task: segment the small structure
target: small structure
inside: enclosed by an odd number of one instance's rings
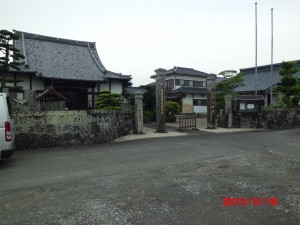
[[[36,97],[36,100],[40,102],[40,106],[42,111],[58,111],[63,110],[66,108],[66,104],[67,98],[62,95],[55,90],[54,89],[53,87],[49,87],[42,93]]]
[[[264,104],[265,99],[264,98],[262,95],[242,95],[236,97],[237,101],[237,110],[239,117],[239,127],[241,127],[241,121],[243,117],[251,117],[251,121],[255,120],[257,121],[256,125],[258,129],[260,125],[259,116],[259,115],[261,111],[261,106],[265,105]]]

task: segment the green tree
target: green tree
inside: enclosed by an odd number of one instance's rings
[[[297,79],[294,75],[298,72],[299,72],[299,69],[296,62],[282,62],[282,65],[280,70],[279,73],[281,76],[281,83],[278,85],[277,90],[283,93],[283,97],[282,100],[286,107],[297,107],[299,106],[300,98],[300,78]]]
[[[16,70],[20,70],[19,65],[21,64],[17,61],[20,59],[24,57],[17,48],[14,47],[12,43],[13,40],[17,40],[19,37],[15,34],[9,31],[5,30],[0,30],[0,51],[2,55],[1,54],[0,61],[0,67],[1,83],[1,87],[2,89],[6,87],[7,80],[6,78],[6,74],[9,70],[13,69]],[[19,81],[12,81],[15,82],[21,82]]]
[[[179,113],[180,109],[180,107],[178,103],[171,101],[167,101],[165,102],[166,108],[166,122],[175,122],[176,120],[175,114],[176,116]]]
[[[156,100],[156,86],[154,85],[144,85],[139,87],[142,88],[146,90],[146,91],[143,96],[144,111],[145,110],[149,111],[153,111],[155,110]]]
[[[229,77],[231,78],[226,78],[218,83],[217,82],[216,89],[216,109],[218,113],[220,109],[224,109],[225,107],[225,99],[224,99],[226,95],[232,95],[233,97],[237,94],[234,91],[235,88],[243,85],[243,73],[239,73],[234,76]]]
[[[121,96],[120,94],[112,93],[109,90],[105,90],[101,92],[100,93],[96,101],[96,105],[98,109],[116,110],[121,110],[121,105],[122,101],[121,100]]]
[[[224,77],[225,78],[230,78],[236,75],[237,75],[237,71],[235,70],[225,70],[221,72],[217,75],[220,75]]]

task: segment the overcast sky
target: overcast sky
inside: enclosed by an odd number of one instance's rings
[[[149,83],[153,81],[150,77],[158,67],[169,69],[175,66],[188,67],[209,73],[218,73],[223,70],[230,69],[238,70],[242,68],[255,66],[255,1],[249,0],[113,0],[0,0],[1,12],[0,29],[16,30],[63,38],[96,42],[97,49],[100,57],[106,68],[115,72],[132,75],[134,86]],[[300,59],[300,0],[259,0],[258,5],[258,65],[270,64],[271,34],[271,8],[274,7],[274,63]]]

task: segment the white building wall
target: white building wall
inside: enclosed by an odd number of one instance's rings
[[[39,79],[33,76],[32,79],[32,90],[41,90],[39,91],[45,90],[45,85],[43,80],[41,79]]]
[[[28,74],[19,74],[15,77],[18,79],[22,79],[23,80],[22,82],[18,82],[17,85],[18,86],[22,86],[23,88],[23,90],[29,90],[30,88],[30,75]],[[15,76],[11,76],[12,78]]]
[[[109,90],[109,83],[101,83],[100,86],[100,92],[105,90]]]
[[[182,99],[182,113],[193,113],[193,97],[192,95],[188,95]]]
[[[112,80],[111,83],[111,92],[113,93],[122,94],[123,89],[122,82],[116,80]]]
[[[197,113],[207,114],[207,106],[193,106],[194,112]],[[207,95],[194,95],[194,99],[202,99],[207,100]]]

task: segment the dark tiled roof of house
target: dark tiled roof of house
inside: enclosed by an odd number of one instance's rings
[[[167,93],[168,94],[182,93],[185,94],[207,94],[207,88],[203,88],[189,87],[179,87],[181,88],[174,89]]]
[[[56,91],[53,87],[48,87],[43,93],[39,94],[36,98],[38,100],[43,99],[47,101],[48,100],[55,100],[53,99],[60,101],[65,101],[68,99]]]
[[[176,67],[175,67],[171,69],[166,71],[166,75],[173,74],[180,74],[196,76],[201,76],[205,77],[209,74],[196,70],[195,70],[192,68]]]
[[[44,78],[64,79],[71,80],[98,81],[103,81],[108,78],[130,80],[130,76],[123,75],[109,71],[105,68],[98,55],[96,48],[96,44],[93,42],[88,42],[65,39],[58,38],[17,31],[13,31],[20,36],[19,40],[14,40],[14,46],[19,49],[25,57],[21,62],[21,71],[28,71],[37,73],[40,76]]]
[[[257,83],[257,90],[260,91],[264,91],[271,87],[271,85],[276,85],[281,82],[281,77],[279,73],[279,71],[281,67],[281,63],[277,63],[279,64],[274,64],[273,69],[273,76],[272,78],[271,69],[271,65],[266,65],[258,67],[257,78],[256,85]],[[244,86],[242,86],[235,88],[235,92],[251,92],[255,91],[255,68],[253,67],[251,68],[240,69],[240,72],[245,74],[243,77],[244,82]],[[295,76],[300,78],[300,72],[298,72]],[[298,61],[298,64],[300,68],[300,61]]]
[[[124,88],[124,94],[127,95],[132,95],[136,93],[137,92],[141,92],[141,94],[143,94],[148,91],[144,89],[139,87],[126,87],[128,88]]]
[[[213,75],[217,76],[214,74],[210,74],[199,71],[192,68],[178,67],[174,67],[174,68],[167,70],[165,73],[166,76],[171,75],[177,74],[180,75],[199,76],[197,77],[207,77],[209,75]],[[151,78],[155,78],[156,76],[157,75],[152,75]]]
[[[236,98],[237,100],[242,102],[249,101],[264,101],[264,96],[260,95],[255,95],[257,96],[253,95],[239,95],[241,96],[236,96]]]

